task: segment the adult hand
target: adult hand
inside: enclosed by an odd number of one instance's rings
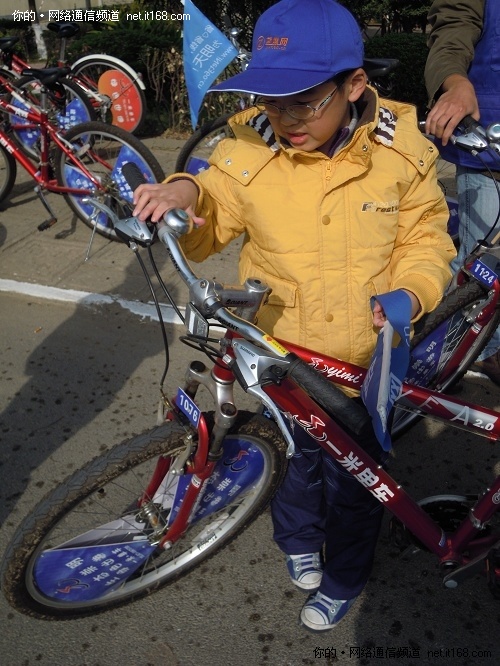
[[[441,140],[443,145],[446,145],[458,124],[468,114],[478,121],[480,117],[478,103],[473,86],[467,78],[458,74],[453,74],[446,78],[442,85],[443,92],[429,113],[426,119],[426,132],[435,136]]]
[[[162,218],[165,213],[174,208],[180,208],[186,211],[193,220],[194,224],[198,226],[204,224],[205,220],[195,215],[195,209],[198,197],[198,189],[194,183],[187,179],[180,179],[170,183],[150,184],[143,184],[136,188],[133,198],[134,206],[133,215],[144,221],[149,219],[153,222],[157,222]]]

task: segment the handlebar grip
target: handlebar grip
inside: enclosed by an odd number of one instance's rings
[[[479,122],[475,120],[471,115],[466,115],[460,122],[458,126],[461,131],[466,132],[471,132],[475,130],[480,126]]]
[[[300,387],[306,391],[313,399],[331,415],[356,435],[373,435],[370,416],[365,408],[350,398],[341,390],[298,357],[293,361],[287,375]]]
[[[222,20],[225,28],[228,30],[229,30],[233,27],[232,24],[231,20],[228,14],[223,14],[222,16]]]
[[[122,172],[128,184],[133,192],[139,185],[147,183],[140,169],[134,162],[128,162],[124,164],[123,163]]]

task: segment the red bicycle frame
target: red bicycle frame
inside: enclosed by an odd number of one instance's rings
[[[62,194],[74,194],[80,196],[90,196],[93,192],[88,189],[73,188],[59,185],[56,179],[50,177],[49,152],[50,141],[55,144],[70,158],[75,166],[99,189],[100,184],[92,173],[88,171],[78,157],[73,154],[71,149],[60,135],[59,130],[50,124],[48,113],[32,105],[27,109],[20,108],[0,98],[0,110],[4,111],[11,116],[17,116],[29,122],[22,125],[21,129],[37,128],[40,132],[40,163],[35,163],[27,157],[12,139],[4,131],[0,130],[0,142],[16,160],[40,186],[51,192]]]
[[[389,510],[431,552],[438,556],[440,563],[456,572],[456,567],[469,568],[476,558],[480,563],[488,551],[500,541],[499,535],[493,533],[475,538],[500,506],[500,477],[483,493],[454,533],[446,533],[429,515],[385,470],[368,455],[358,443],[311,398],[291,380],[286,378],[279,384],[266,384],[261,388],[280,410],[292,419],[296,427],[300,427]],[[418,386],[404,384],[398,404],[408,406],[424,415],[428,415],[454,426],[469,430],[495,441],[500,439],[500,413]],[[210,475],[214,464],[208,461],[209,432],[202,414],[198,427],[198,446],[190,472],[193,476],[183,501],[182,508],[161,540],[163,546],[173,542],[185,531],[205,481]],[[284,341],[279,341],[289,350],[323,374],[332,382],[345,386],[360,386],[366,373],[365,369]],[[220,360],[212,369],[213,377],[225,383],[235,381],[230,367]],[[229,329],[224,335],[227,340],[240,337]],[[154,488],[148,488],[148,497],[152,496]]]
[[[301,427],[360,482],[410,530],[412,534],[432,552],[439,556],[441,562],[461,561],[461,551],[466,543],[470,555],[476,546],[473,538],[498,509],[500,504],[500,476],[477,501],[470,514],[454,534],[446,536],[443,531],[413,499],[339,426],[308,396],[292,382],[285,379],[281,386],[271,385],[264,386],[263,390],[280,408],[293,416],[294,422]],[[492,440],[500,440],[500,413],[421,387],[403,384],[402,396],[397,403],[416,408],[424,415],[428,415],[453,426],[476,431]],[[309,364],[317,365],[320,360],[328,370],[326,375],[331,382],[347,384],[346,379],[340,376],[347,372],[362,379],[366,371],[361,367],[348,364],[327,356],[318,357],[317,353],[292,345],[286,346]],[[488,545],[492,546],[498,540],[498,536],[479,540],[477,546],[482,550]]]

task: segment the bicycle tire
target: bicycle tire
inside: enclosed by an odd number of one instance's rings
[[[69,78],[59,80],[64,89],[67,97],[63,110],[48,95],[47,100],[49,118],[61,132],[66,132],[72,127],[82,123],[96,120],[96,114],[86,94]],[[40,131],[37,127],[33,127],[31,122],[19,117],[11,117],[9,122],[12,136],[23,152],[32,158],[37,158],[39,154],[38,147],[38,142],[40,135]],[[14,86],[35,105],[40,106],[40,97],[41,85],[39,81],[28,76],[18,78]],[[12,104],[22,107],[21,102],[12,97]],[[31,126],[23,130],[23,125]]]
[[[195,175],[208,167],[208,159],[219,142],[223,139],[233,137],[234,135],[227,122],[232,114],[228,114],[220,117],[203,125],[197,130],[193,134],[183,146],[176,161],[175,171],[189,173]]]
[[[0,144],[0,202],[6,199],[12,190],[16,179],[17,169],[17,165],[14,157],[8,151],[5,147]]]
[[[424,383],[426,387],[443,393],[457,383],[480,354],[500,324],[500,309],[497,309],[489,323],[483,328],[455,371],[443,380],[443,372],[453,353],[473,323],[466,320],[467,314],[476,306],[488,297],[484,287],[476,281],[470,281],[464,283],[454,290],[445,295],[438,307],[428,315],[422,328],[414,336],[411,342],[411,352],[415,355],[418,349],[424,349],[433,343],[435,339],[434,334],[438,334],[441,338],[445,333],[449,341],[445,351],[441,355],[443,361],[438,364],[435,372],[430,379]],[[420,416],[418,412],[410,412],[399,409],[396,404],[391,432],[393,436],[398,436],[407,430]],[[444,327],[447,321],[449,326]]]
[[[92,197],[97,199],[110,208],[121,218],[130,216],[133,192],[120,171],[125,162],[134,162],[140,169],[147,183],[161,182],[164,178],[164,173],[159,163],[149,149],[133,135],[120,128],[98,121],[77,125],[65,134],[65,140],[73,145],[74,151],[81,163],[101,183],[99,188],[79,169],[60,147],[56,147],[54,158],[55,173],[58,184],[65,187],[90,190]],[[102,211],[94,220],[90,217],[96,210],[90,205],[82,202],[82,196],[71,194],[63,194],[70,207],[85,224],[92,228],[96,225],[96,231],[103,236],[114,240],[118,240],[108,216]]]
[[[77,84],[101,96],[103,101],[96,110],[100,120],[106,122],[130,132],[135,132],[139,130],[145,118],[147,109],[146,99],[143,90],[139,84],[140,78],[139,74],[118,59],[104,54],[80,59],[71,66],[71,75]]]
[[[179,424],[167,423],[122,443],[96,458],[71,476],[43,499],[18,528],[4,556],[0,569],[0,578],[4,595],[12,606],[22,613],[42,619],[70,619],[103,611],[138,599],[177,579],[208,559],[237,536],[264,510],[282,479],[285,471],[284,442],[275,424],[261,416],[246,412],[239,415],[235,426],[224,441],[223,454],[214,472],[212,484],[208,481],[185,534],[167,550],[149,545],[142,563],[130,573],[122,572],[120,581],[112,587],[91,593],[95,598],[83,599],[90,594],[82,585],[90,578],[86,567],[82,572],[65,564],[63,577],[54,572],[53,556],[65,550],[57,548],[58,539],[68,540],[77,535],[87,544],[83,547],[68,546],[63,556],[66,560],[85,559],[84,548],[89,554],[89,561],[96,563],[89,575],[95,577],[116,571],[110,563],[98,564],[115,548],[113,559],[123,566],[125,559],[116,553],[124,531],[118,536],[103,520],[114,520],[124,515],[129,544],[138,543],[143,519],[137,506],[159,457],[168,464],[185,449],[185,431]],[[178,510],[176,490],[168,485],[172,479],[186,478],[186,485],[190,483],[190,474],[174,477],[163,469],[162,493],[154,495],[156,517],[165,524],[168,519],[164,502],[170,497],[170,512]],[[233,466],[237,467],[228,486],[232,489],[219,504],[212,496],[218,494],[220,484],[226,486]],[[53,581],[54,591],[48,594],[46,581],[42,579],[44,571]],[[69,596],[66,588],[62,591],[61,586],[71,586]]]

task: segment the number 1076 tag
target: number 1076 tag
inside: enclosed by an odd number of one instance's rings
[[[200,418],[201,413],[199,409],[196,405],[194,401],[186,394],[184,390],[179,387],[177,392],[176,403],[177,407],[181,410],[195,428],[197,428]]]

